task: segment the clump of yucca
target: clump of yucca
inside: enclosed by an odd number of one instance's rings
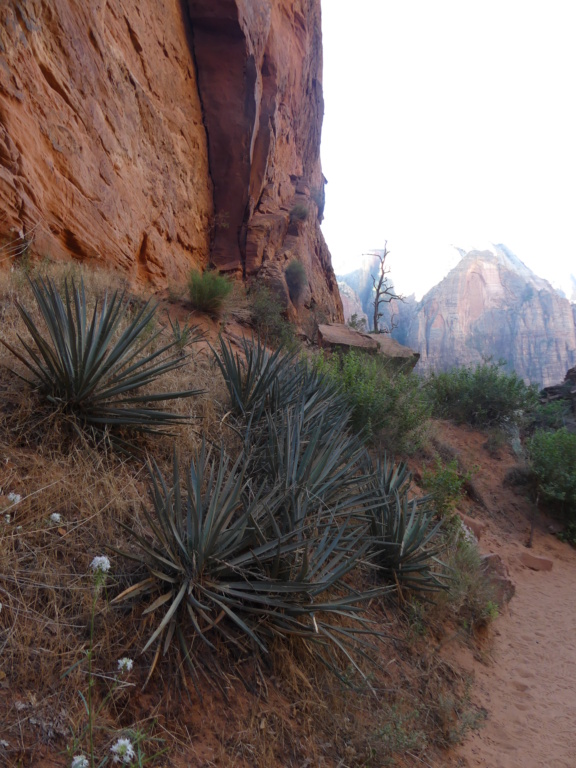
[[[16,306],[31,336],[31,341],[18,336],[23,349],[17,349],[6,341],[1,341],[27,369],[16,374],[29,385],[56,411],[71,422],[76,430],[81,429],[110,436],[120,445],[128,445],[121,435],[124,431],[147,433],[166,430],[169,426],[186,421],[182,416],[151,404],[157,402],[199,394],[200,390],[149,392],[148,388],[164,375],[181,367],[185,363],[176,350],[177,340],[157,347],[154,343],[161,331],[147,335],[157,308],[148,301],[126,322],[129,305],[124,293],[104,296],[101,302],[96,300],[90,314],[83,282],[66,281],[62,296],[52,280],[40,278],[29,281],[44,324],[43,329],[35,322],[31,313],[17,300]]]

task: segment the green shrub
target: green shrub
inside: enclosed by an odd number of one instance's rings
[[[367,321],[365,317],[361,317],[359,318],[357,313],[355,313],[348,319],[347,325],[354,330],[364,333],[368,332],[367,331]]]
[[[516,423],[536,408],[538,401],[538,388],[534,385],[527,385],[515,374],[502,371],[502,361],[498,362],[485,361],[474,368],[468,367],[456,368],[444,373],[432,373],[427,382],[427,389],[435,415],[478,426],[489,426],[503,424],[510,422]]]
[[[457,458],[444,465],[440,457],[436,455],[435,462],[435,469],[423,469],[422,478],[423,487],[429,492],[439,517],[449,517],[453,514],[461,499],[464,485],[470,480],[472,473],[468,472],[464,474],[459,473]]]
[[[570,405],[568,400],[560,400],[538,405],[533,416],[533,421],[535,428],[547,430],[557,430],[563,427],[570,420],[571,412]]]
[[[90,312],[83,282],[78,286],[72,281],[70,287],[66,281],[63,298],[52,280],[39,278],[29,282],[46,328],[39,328],[26,308],[16,301],[17,308],[32,338],[31,343],[18,336],[24,349],[20,351],[5,342],[1,341],[26,367],[31,376],[17,374],[40,394],[50,406],[73,425],[110,438],[119,446],[131,447],[116,430],[148,433],[187,421],[183,417],[158,408],[149,407],[148,403],[200,394],[198,390],[148,394],[141,391],[166,374],[182,367],[186,363],[180,354],[174,352],[175,340],[157,349],[152,345],[162,330],[150,334],[146,331],[154,321],[156,308],[147,302],[137,309],[123,330],[122,326],[128,313],[129,302],[124,300],[124,294],[105,295],[101,303],[96,301]]]
[[[297,202],[292,208],[290,212],[290,221],[307,221],[309,214],[309,208],[307,204],[303,202]]]
[[[392,372],[381,359],[352,350],[341,356],[331,356],[321,355],[316,358],[317,369],[329,377],[340,389],[352,409],[352,427],[370,439],[378,438],[386,449],[394,453],[398,452],[411,453],[421,445],[426,433],[426,426],[430,413],[430,407],[418,377],[412,373]]]
[[[448,571],[448,590],[437,596],[435,610],[440,614],[445,613],[452,614],[464,628],[471,632],[486,626],[498,616],[499,610],[496,587],[485,567],[481,554],[475,542],[470,541],[460,533],[445,547],[443,558]]]
[[[554,432],[537,430],[528,442],[528,453],[531,466],[536,476],[539,489],[545,498],[557,505],[570,517],[576,517],[576,434],[569,432],[566,427]]]
[[[188,286],[189,290],[190,300],[193,308],[199,311],[214,315],[219,313],[225,300],[229,295],[233,288],[233,283],[229,278],[214,271],[208,270],[202,273],[196,270],[192,270],[190,274]]]
[[[292,349],[297,344],[293,326],[284,318],[280,302],[274,293],[265,285],[254,284],[250,287],[249,296],[250,311],[257,333],[261,338],[265,338],[267,343],[276,346],[284,346]]]
[[[294,304],[301,298],[308,281],[305,269],[299,260],[292,260],[285,270],[285,277],[291,299]]]

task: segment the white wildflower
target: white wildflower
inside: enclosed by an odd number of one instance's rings
[[[1,741],[0,739],[0,746],[7,748],[10,746],[8,741],[2,739]]]
[[[13,504],[17,504],[22,501],[22,496],[16,493],[15,493],[10,492],[7,497]]]
[[[94,572],[106,573],[111,569],[111,564],[109,558],[105,556],[97,556],[91,561],[90,567]]]
[[[128,765],[132,762],[135,756],[134,749],[131,741],[127,738],[121,738],[111,747],[111,751],[114,755],[113,762],[119,762]]]
[[[62,520],[62,517],[60,513],[53,512],[50,516],[50,521],[56,524],[60,524]]]
[[[10,514],[6,514],[4,515],[5,523],[8,524],[9,524],[11,520],[11,518]]]
[[[70,768],[89,768],[89,762],[87,758],[83,755],[77,755],[73,757]]]
[[[123,672],[128,673],[132,670],[134,664],[133,660],[128,657],[124,657],[118,660],[118,667],[119,671]]]

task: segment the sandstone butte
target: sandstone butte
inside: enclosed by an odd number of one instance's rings
[[[562,380],[568,368],[576,364],[576,329],[573,308],[569,300],[560,296],[548,282],[538,277],[503,246],[495,246],[493,251],[472,251],[464,255],[456,267],[418,303],[402,309],[401,320],[405,328],[402,341],[421,352],[418,371],[445,370],[453,366],[474,365],[486,357],[507,360],[510,369],[526,380],[549,386]]]
[[[319,149],[323,111],[320,0],[295,3],[290,0],[60,0],[4,0],[0,5],[0,245],[5,256],[11,244],[25,244],[40,257],[106,264],[122,270],[132,283],[159,289],[185,280],[191,268],[213,267],[245,279],[256,277],[277,289],[293,319],[318,310],[325,320],[342,321],[342,307],[329,253],[319,227],[323,212],[324,186]],[[295,258],[304,265],[309,282],[297,308],[291,305],[284,277],[285,267]]]

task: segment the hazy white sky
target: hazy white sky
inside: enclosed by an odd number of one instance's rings
[[[576,271],[576,239],[573,232],[576,209],[576,0],[322,0],[325,110],[322,145],[323,168],[327,179],[324,231],[338,274],[355,268],[363,252],[388,244],[393,276],[399,291],[421,293],[437,282],[458,259],[450,243],[468,249],[502,241],[539,275],[555,282]]]

